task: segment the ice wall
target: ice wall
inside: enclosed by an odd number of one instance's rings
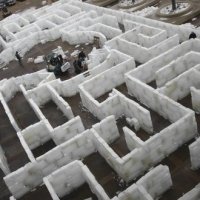
[[[122,52],[135,58],[135,60],[139,62],[140,63],[144,63],[157,56],[176,46],[179,42],[179,39],[177,35],[171,37],[165,40],[160,42],[153,46],[148,48],[142,46],[136,43],[132,40],[130,40],[130,38],[134,38],[134,35],[137,34],[136,29],[135,29],[127,32],[120,37],[114,38],[114,39],[107,42],[106,41],[106,45],[110,47],[112,49],[116,49]],[[135,33],[135,34],[132,33],[136,32]]]
[[[200,185],[199,183],[196,187],[187,193],[185,194],[180,198],[177,200],[198,200],[200,197]]]
[[[32,90],[27,92],[28,99],[31,99],[35,104],[35,106],[33,108],[40,117],[40,119],[43,119],[44,117],[40,111],[38,114],[37,110],[40,109],[37,107],[40,107],[44,105],[51,100],[52,100],[63,113],[69,120],[73,118],[74,116],[72,112],[71,108],[67,102],[61,97],[59,95],[55,90],[54,88],[49,85],[42,85]]]
[[[57,200],[58,197],[62,197],[68,194],[77,188],[85,182],[88,183],[89,187],[98,198],[103,200],[110,199],[105,192],[101,185],[97,182],[95,178],[88,168],[79,161],[75,161],[58,170],[53,173],[46,178],[45,179],[45,183],[51,194],[53,193],[54,195],[51,195],[54,200]],[[128,198],[142,200],[153,200],[155,196],[158,197],[172,186],[171,178],[168,167],[160,165],[149,172],[142,178],[134,184],[127,188],[124,192],[120,192],[119,195],[111,199],[115,200],[124,200]],[[155,194],[154,192],[155,188],[159,192]],[[164,173],[165,177],[162,177],[162,173]]]
[[[58,170],[53,173],[46,178],[50,185],[51,185],[55,192],[60,198],[68,194],[86,182],[89,186],[91,190],[98,198],[99,199],[109,199],[109,198],[103,189],[101,185],[97,182],[95,178],[88,168],[79,161],[75,161]]]
[[[190,87],[193,86],[199,88],[200,84],[199,79],[200,72],[194,69],[190,69],[190,70],[183,73],[174,79],[170,81],[163,87],[157,90],[161,93],[175,100],[176,101],[180,100],[186,96],[190,93]]]
[[[2,147],[0,145],[0,168],[6,176],[7,175],[10,173],[10,170],[8,166],[7,160],[3,151]]]
[[[156,72],[156,83],[158,87],[162,87],[163,86],[169,81],[176,77],[182,73],[192,68],[198,64],[200,63],[199,53],[191,51],[192,52],[189,52],[183,56],[179,57],[175,60],[172,61],[167,65],[161,69]]]
[[[166,191],[172,186],[172,181],[168,166],[159,165],[159,166],[155,168],[148,173],[140,179],[137,183],[139,185],[143,186],[146,191],[150,194],[153,199],[155,199],[157,198]]]
[[[196,113],[199,113],[200,111],[200,93],[199,89],[194,88],[196,87],[191,87],[190,89],[192,101],[192,106]]]
[[[123,24],[123,21],[127,19],[128,20],[143,24],[153,27],[163,29],[167,31],[168,35],[173,36],[171,35],[178,34],[182,41],[188,40],[189,35],[192,31],[191,29],[169,24],[163,22],[157,21],[151,19],[145,18],[138,16],[132,15],[124,12],[106,8],[100,7],[94,6],[96,5],[87,4],[76,1],[70,3],[77,6],[80,6],[83,10],[87,11],[91,10],[91,9],[96,11],[100,16],[102,13],[111,15],[117,17],[118,22]],[[197,35],[200,35],[200,33],[197,31],[196,30]]]
[[[91,140],[90,136],[89,131],[87,131],[79,135],[68,141],[56,147],[45,154],[37,158],[35,162],[28,163],[28,164],[7,176],[4,179],[8,187],[14,196],[15,198],[19,198],[42,183],[43,177],[47,176],[54,171],[59,168],[73,161],[73,160],[80,159],[94,152],[95,148]]]
[[[81,44],[90,43],[91,45],[94,41],[94,37],[96,37],[100,38],[100,46],[102,47],[105,43],[107,40],[105,36],[104,34],[103,36],[103,34],[96,31],[93,31],[85,30],[83,31],[78,31],[62,33],[62,39],[63,41],[67,41],[68,43],[72,45]]]
[[[198,169],[200,166],[200,159],[199,155],[200,149],[200,139],[198,138],[195,142],[190,145],[189,146],[190,154],[191,164],[193,169]]]

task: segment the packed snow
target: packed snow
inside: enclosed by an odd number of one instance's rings
[[[173,174],[167,165],[157,165],[186,143],[196,138],[195,142],[189,145],[191,164],[193,170],[200,169],[198,128],[195,113],[200,114],[200,80],[200,39],[194,39],[188,40],[188,36],[194,30],[192,25],[177,26],[142,18],[156,11],[158,8],[150,7],[131,14],[99,7],[79,1],[65,1],[57,2],[49,6],[16,15],[1,22],[0,33],[0,42],[4,49],[0,54],[0,60],[6,68],[10,62],[15,59],[15,52],[19,51],[23,56],[35,46],[41,43],[51,42],[61,38],[63,42],[67,42],[75,47],[73,51],[65,51],[59,46],[52,51],[59,54],[64,58],[70,52],[72,57],[76,58],[79,54],[78,47],[94,43],[94,38],[99,38],[99,47],[94,47],[87,59],[88,70],[69,78],[62,80],[46,70],[7,79],[0,80],[0,101],[10,122],[13,127],[25,153],[29,159],[29,163],[15,171],[10,171],[4,149],[0,147],[0,167],[4,173],[5,183],[12,195],[11,199],[19,199],[42,184],[48,191],[53,200],[61,199],[86,183],[98,199],[106,200],[110,198],[105,184],[101,184],[90,168],[84,163],[84,159],[97,152],[116,174],[113,178],[122,189],[114,192],[113,200],[136,199],[157,199],[173,186]],[[19,91],[40,121],[21,130],[18,123],[10,109],[9,102]],[[53,102],[57,109],[69,120],[54,128],[41,110],[47,102]],[[36,148],[41,148],[47,141],[52,141],[56,144],[52,149],[37,157],[33,152]],[[121,155],[111,145],[122,138],[129,152]],[[82,112],[93,115],[99,121],[93,123],[90,128],[85,128],[85,118]],[[190,191],[184,191],[184,196],[178,200],[185,200],[192,194],[198,200],[199,184]],[[189,109],[177,102],[190,94],[192,107]],[[162,119],[167,120],[169,124],[158,130],[160,121],[155,125],[155,113]],[[35,58],[29,58],[27,62],[42,63],[45,58],[41,55]],[[179,7],[179,11],[187,8],[189,3],[182,3]],[[119,128],[118,123],[123,117],[126,124]],[[62,70],[66,71],[73,66],[67,63]],[[79,116],[73,110],[78,108],[82,111]],[[147,139],[140,137],[141,132],[146,133]],[[123,5],[130,5],[132,1],[123,1]],[[171,8],[169,7],[162,11],[167,14]],[[73,97],[80,98],[79,102],[74,101]],[[195,32],[200,37],[200,32],[197,28]],[[119,24],[123,25],[124,31],[121,30]],[[134,3],[142,2],[138,0]],[[180,170],[185,170],[183,166]]]

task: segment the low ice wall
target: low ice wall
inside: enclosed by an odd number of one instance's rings
[[[24,138],[21,133],[22,132],[17,132],[17,135],[23,148],[26,153],[27,157],[29,158],[30,162],[34,162],[35,160],[35,158],[32,152]]]
[[[194,69],[189,69],[191,70],[187,71],[180,75],[176,78],[170,81],[163,87],[157,90],[161,93],[177,101],[183,98],[189,94],[190,92],[190,87],[193,86],[199,88],[200,86],[199,75],[200,77],[200,72]]]
[[[149,172],[138,181],[137,184],[138,185],[142,186],[151,196],[154,199],[158,198],[162,194],[168,190],[172,185],[172,181],[169,169],[167,166],[159,165],[159,166],[155,168]]]
[[[102,119],[107,116],[112,115],[114,114],[118,119],[122,113],[121,108],[119,105],[119,99],[116,95],[112,95],[114,96],[110,97],[105,101],[101,103],[94,99],[104,94],[114,88],[120,85],[124,82],[124,73],[128,72],[129,71],[135,67],[135,63],[133,59],[130,59],[130,60],[123,62],[120,64],[108,70],[107,70],[100,74],[89,80],[84,82],[83,84],[79,86],[80,90],[80,95],[84,106],[92,113],[100,119]],[[112,75],[115,74],[115,76]]]
[[[182,197],[177,200],[196,200],[200,198],[200,184],[196,185],[198,186],[194,186],[196,187],[190,191],[182,196]]]
[[[44,80],[49,81],[45,79],[47,79],[51,80],[55,78],[54,74],[53,77],[50,73],[46,73],[42,71],[40,73],[40,71],[35,73],[23,75],[16,78],[13,77],[7,80],[0,86],[0,90],[2,93],[7,103],[18,91],[23,92],[24,88],[26,90],[28,90],[32,89],[38,85]],[[21,86],[22,85],[24,86]]]
[[[98,198],[103,200],[110,199],[105,192],[101,185],[97,182],[95,178],[88,168],[79,161],[75,161],[56,171],[44,179],[48,189],[50,188],[50,193],[54,193],[60,198],[68,194],[69,194],[85,182],[89,183],[89,186],[93,192]],[[158,197],[170,188],[172,184],[171,176],[169,172],[169,168],[166,166],[160,165],[153,169],[140,179],[134,184],[129,187],[124,191],[118,194],[120,195],[114,197],[113,200],[124,200],[129,197],[138,199],[143,200],[151,200],[155,199],[151,196]],[[52,199],[57,200],[57,197]],[[165,176],[163,178],[163,172]]]
[[[99,15],[106,14],[107,14],[118,17],[117,18],[118,22],[123,24],[123,21],[127,19],[128,20],[143,24],[157,28],[163,29],[167,31],[168,35],[171,36],[175,34],[178,34],[182,42],[183,41],[188,40],[189,34],[193,31],[189,28],[185,28],[178,26],[162,22],[146,18],[129,14],[125,12],[115,10],[106,8],[100,7],[93,5],[85,3],[84,3],[77,1],[73,1],[75,2],[70,2],[70,4],[78,6],[83,10],[87,11],[91,10],[95,10]],[[195,31],[199,37],[200,33],[199,31]]]
[[[111,27],[119,29],[119,26],[116,16],[105,14],[103,14],[103,15],[94,19],[95,21],[95,23],[101,23]]]
[[[102,33],[107,39],[111,39],[118,36],[118,35],[122,34],[122,31],[120,29],[111,27],[110,26],[99,23],[95,24],[91,26],[84,28],[83,26],[83,30],[94,31]],[[81,27],[78,28],[81,29]]]
[[[50,175],[47,178],[52,187],[55,191],[59,198],[61,198],[77,188],[83,184],[84,184],[85,180],[83,174],[82,175],[82,170],[83,164],[79,161],[75,161],[63,167],[54,172]]]
[[[136,78],[145,83],[148,83],[156,79],[156,72],[160,69],[161,69],[168,64],[173,60],[179,57],[184,55],[192,49],[192,43],[191,41],[187,41],[175,47],[174,47],[166,52],[154,58],[142,65],[138,68],[133,71],[129,72],[130,75]]]
[[[29,163],[23,167],[5,177],[4,179],[8,187],[12,193],[15,198],[19,198],[42,183],[42,178],[48,175],[59,168],[75,160],[83,158],[88,155],[95,151],[95,147],[91,139],[91,134],[89,130],[83,133],[64,143],[56,147],[45,154],[37,158],[35,162]]]
[[[126,127],[124,127],[123,130],[124,133],[127,146],[130,151],[134,150],[136,148],[141,148],[144,144],[144,143],[133,131]]]
[[[47,177],[47,179],[50,184],[55,191],[55,192],[60,198],[68,194],[86,182],[89,186],[91,190],[98,198],[99,199],[109,199],[109,198],[103,189],[101,185],[97,182],[95,178],[88,168],[88,167],[82,164],[83,163],[79,161],[75,161],[73,162],[51,174],[51,175]]]
[[[10,32],[15,33],[19,32],[21,29],[21,28],[18,24],[14,23],[8,23],[10,24],[6,24],[4,25],[4,29],[5,29]]]
[[[130,59],[132,59],[132,58],[116,50],[110,50],[110,51],[104,61],[96,66],[94,66],[90,71],[89,69],[90,74],[94,76],[99,74],[104,71],[116,66],[117,65]]]
[[[49,90],[49,86],[48,88],[46,85],[42,85],[29,91],[27,93],[28,98],[32,99],[38,106],[41,106],[48,102],[51,98],[51,94]]]
[[[144,47],[149,48],[167,39],[167,32],[164,30],[155,28],[141,24],[127,20],[124,20],[125,31],[126,29],[127,33],[127,35],[125,32],[124,37],[131,40],[128,41],[133,41]],[[131,30],[133,31],[130,31]]]
[[[48,29],[47,30],[55,27],[55,24],[47,20],[43,19],[36,21],[35,24],[37,26],[42,30]]]
[[[128,189],[123,192],[122,192],[118,195],[119,196],[112,199],[114,200],[126,200],[128,198],[140,200],[153,200],[151,196],[146,192],[144,188],[135,184],[134,184],[129,187],[128,188]]]
[[[192,106],[196,113],[200,113],[200,90],[195,88],[196,87],[191,87],[190,90],[191,92]]]
[[[99,125],[98,128],[94,128],[92,131],[94,135],[94,141],[98,151],[105,159],[107,162],[124,180],[129,181],[137,177],[145,171],[151,167],[158,163],[167,156],[173,152],[182,145],[193,138],[197,135],[197,129],[194,112],[190,112],[176,122],[164,129],[160,132],[151,137],[147,141],[143,142],[134,135],[134,133],[130,133],[130,130],[124,128],[125,132],[125,139],[131,139],[126,143],[131,152],[121,158],[111,149],[108,143],[102,135],[102,129]],[[107,134],[112,136],[112,129],[105,129]],[[115,132],[116,124],[113,123],[112,126]]]
[[[88,55],[89,58],[88,63],[88,69],[90,70],[102,63],[103,63],[108,55],[110,50],[105,46],[103,48],[99,50],[100,49],[93,48],[93,49]]]
[[[19,90],[20,92],[20,89],[18,85],[16,84],[15,79],[16,78],[11,78],[5,82],[1,88],[0,86],[0,91],[1,91],[4,98],[7,103]]]
[[[130,99],[129,99],[120,93],[118,91],[117,93],[119,97],[120,102],[123,108],[123,115],[124,113],[126,117],[132,118],[136,118],[138,120],[140,127],[141,127],[146,131],[149,133],[152,133],[153,131],[153,126],[150,113],[149,111]]]
[[[189,146],[190,154],[191,164],[193,169],[198,169],[200,166],[200,159],[199,155],[200,151],[200,138],[198,138],[195,142],[190,145]]]
[[[91,45],[94,41],[94,37],[99,37],[100,39],[100,46],[102,47],[105,43],[107,40],[105,36],[103,34],[96,31],[89,31],[85,30],[87,31],[81,31],[67,32],[63,32],[62,35],[62,39],[63,41],[67,41],[68,43],[72,45],[81,44],[90,43]]]
[[[7,175],[10,173],[10,170],[8,166],[7,160],[5,156],[4,152],[1,146],[0,147],[0,168],[6,176]]]
[[[159,133],[158,133],[145,142],[142,146],[134,149],[130,154],[126,155],[123,159],[124,160],[123,165],[123,173],[124,171],[123,177],[127,180],[131,180],[131,179],[136,177],[140,174],[160,161],[173,152],[182,145],[186,142],[195,137],[197,133],[197,130],[194,124],[194,116],[187,116],[187,117],[175,124],[170,126]],[[186,132],[187,127],[191,125],[192,131],[188,133],[189,128]],[[184,129],[179,130],[180,125]],[[134,167],[132,166],[131,162],[134,162]],[[129,176],[125,175],[129,174]]]
[[[144,63],[157,56],[163,53],[179,44],[179,39],[177,35],[174,36],[169,38],[155,45],[150,48],[146,48],[139,45],[135,43],[130,42],[123,38],[116,38],[106,43],[111,49],[113,48],[118,50],[122,52],[135,58],[135,60],[141,63]]]
[[[49,101],[52,100],[58,107],[69,120],[73,118],[74,116],[70,106],[69,105],[63,98],[59,96],[59,95],[55,90],[54,88],[49,85],[42,85],[30,91],[28,91],[27,95],[29,99],[32,99],[39,107],[44,105],[45,104]]]
[[[107,143],[111,143],[120,136],[116,123],[115,118],[115,116],[111,115],[113,116],[110,116],[106,118],[99,123],[95,124],[93,127],[94,130],[98,132],[98,133]]]
[[[80,87],[82,88],[90,94],[93,98],[97,98],[114,88],[120,85],[125,81],[124,76],[125,73],[135,68],[135,63],[133,59],[130,59],[126,61],[119,64],[112,68],[107,70],[102,73],[83,83]],[[115,74],[115,76],[112,75]]]
[[[69,140],[70,139],[83,132],[85,129],[82,122],[80,117],[78,116],[77,116],[66,123],[60,126],[55,128],[52,132],[52,137],[56,145],[62,144],[64,142]]]
[[[135,97],[144,104],[151,108],[153,110],[158,113],[165,118],[172,122],[174,122],[185,116],[183,115],[187,114],[187,112],[185,108],[167,97],[163,95],[162,95],[152,88],[139,80],[134,78],[127,74],[126,78],[126,82],[129,94],[133,95]]]
[[[70,13],[72,15],[76,14],[81,12],[81,8],[79,8],[79,7],[68,4],[62,4],[58,6],[58,9],[64,10],[66,12]]]
[[[182,73],[186,71],[200,63],[200,53],[194,52],[192,51],[183,56],[179,57],[175,60],[174,60],[167,65],[156,72],[156,83],[158,87],[162,87],[163,86],[169,81],[176,77]]]
[[[50,133],[52,130],[51,126],[49,126],[49,122],[48,124],[47,120],[43,120],[35,124],[30,126],[22,131],[21,133],[25,140],[31,150],[36,148],[41,145],[43,145],[43,144],[51,139],[51,135]]]

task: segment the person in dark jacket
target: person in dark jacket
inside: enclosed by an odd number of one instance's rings
[[[193,39],[197,38],[197,35],[193,32],[191,32],[190,36],[189,34],[189,39]]]
[[[85,60],[86,56],[84,52],[83,51],[82,49],[78,56],[78,59],[82,61]]]
[[[17,59],[20,65],[22,64],[22,58],[19,53],[20,52],[16,51],[15,56]]]
[[[81,60],[75,60],[73,63],[74,69],[76,74],[80,74],[82,70],[81,68],[80,61]]]
[[[62,67],[63,63],[63,58],[61,54],[59,54],[57,58],[58,58],[59,63]]]

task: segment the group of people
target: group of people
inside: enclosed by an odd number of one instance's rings
[[[53,57],[49,60],[49,64],[52,66],[55,66],[54,69],[49,69],[48,67],[48,71],[53,71],[56,75],[60,75],[68,69],[71,67],[69,67],[70,63],[68,62],[64,63],[64,61],[62,55],[57,55],[55,56],[51,56]],[[74,70],[76,74],[80,74],[82,72],[87,69],[85,60],[86,58],[86,56],[82,49],[80,53],[79,53],[77,58],[73,63]],[[16,50],[15,56],[18,61],[20,65],[23,65],[22,60],[22,58],[19,52],[17,51]],[[46,62],[48,63],[47,59]]]
[[[50,63],[52,66],[56,66],[55,67],[53,70],[54,74],[57,75],[61,75],[67,71],[67,70],[71,68],[70,62],[68,61],[64,62],[63,59],[62,55],[57,55],[59,56],[54,56],[56,57],[51,58]],[[74,60],[73,65],[75,74],[79,74],[85,70],[87,69],[85,62],[86,56],[84,52],[83,53],[83,49],[78,55],[77,59]]]

